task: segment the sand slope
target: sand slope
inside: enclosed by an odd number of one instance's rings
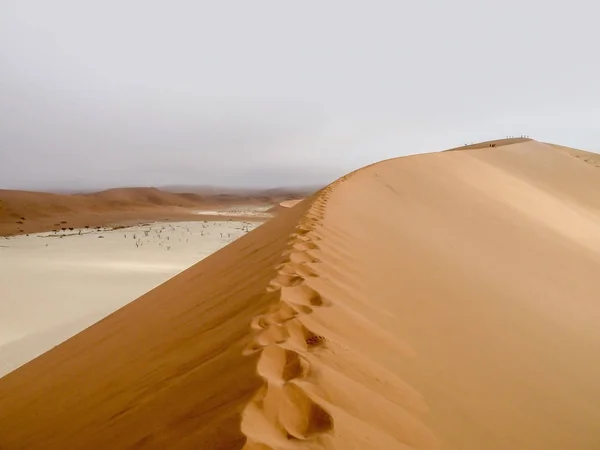
[[[528,140],[469,151],[444,152],[385,161],[350,174],[154,290],[56,348],[0,380],[0,449],[118,448],[285,449],[597,449],[600,445],[600,361],[599,292],[600,250],[600,174],[597,168],[561,148]]]

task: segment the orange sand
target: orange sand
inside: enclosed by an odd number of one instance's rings
[[[514,140],[473,151],[454,151],[389,160],[351,173],[230,245],[30,363],[0,379],[0,449],[24,449],[366,449],[539,450],[598,449],[600,444],[600,359],[599,295],[600,247],[600,171],[569,149],[531,141]]]

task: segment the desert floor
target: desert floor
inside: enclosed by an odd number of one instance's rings
[[[75,334],[260,225],[257,221],[216,221],[145,224],[121,229],[77,229],[56,233],[50,232],[0,238],[0,377]],[[238,214],[256,215],[253,208],[235,208]],[[223,215],[223,211],[213,213]]]

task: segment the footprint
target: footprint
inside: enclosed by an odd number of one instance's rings
[[[257,365],[257,370],[258,374],[271,383],[278,384],[282,384],[290,380],[304,376],[308,373],[309,367],[307,362],[301,359],[298,353],[281,347],[276,345],[271,345],[264,348]]]
[[[263,347],[272,344],[277,344],[285,342],[289,337],[287,329],[283,326],[279,324],[270,324],[269,327],[264,329],[260,331],[256,339],[257,344]]]
[[[273,279],[271,280],[270,285],[274,287],[281,287],[286,286],[286,287],[298,285],[304,281],[303,278],[295,274],[292,274],[280,271],[278,275]]]
[[[260,315],[262,316],[257,316],[252,319],[251,324],[251,329],[255,330],[259,330],[267,328],[269,326],[269,322],[266,316],[264,315]]]
[[[242,355],[244,356],[248,356],[258,352],[264,348],[264,346],[259,344],[255,339],[252,339],[250,343],[246,345],[246,346],[242,351]]]
[[[312,313],[313,309],[310,307],[305,305],[295,304],[291,304],[285,303],[282,299],[282,302],[292,309],[297,312],[297,315],[301,314],[302,315],[307,315]]]
[[[318,277],[318,275],[311,267],[306,264],[298,264],[294,266],[294,268],[297,274],[305,279],[307,278]]]
[[[328,432],[333,429],[333,422],[332,418],[322,407],[317,404],[299,387],[292,383],[288,383],[283,386],[284,400],[279,412],[279,421],[286,431],[292,436],[297,439],[306,440],[317,435]]]
[[[307,217],[303,219],[303,220],[299,222],[299,226],[298,229],[307,229],[314,230],[316,226],[320,225],[320,222],[318,218],[314,217]]]
[[[327,303],[318,292],[305,284],[294,285],[289,287],[285,286],[281,287],[281,300],[282,300],[288,303],[316,307],[329,305]]]
[[[277,273],[278,274],[296,275],[296,272],[294,268],[291,263],[290,259],[289,258],[284,262],[275,266]]]
[[[283,323],[292,319],[296,317],[300,312],[297,311],[292,307],[288,304],[284,302],[279,302],[279,311],[273,312],[271,316],[271,320],[275,323]]]
[[[295,263],[316,263],[320,262],[320,260],[310,255],[305,251],[303,252],[295,252],[291,254],[290,255],[290,261],[294,262]]]
[[[314,230],[310,229],[309,229],[305,227],[297,227],[292,235],[297,234],[295,235],[301,236],[305,235],[310,232]]]
[[[312,250],[318,250],[319,248],[314,242],[310,241],[305,241],[301,242],[298,242],[293,244],[293,249],[301,251]]]
[[[248,450],[280,448],[287,442],[287,432],[272,417],[268,417],[265,413],[263,401],[258,402],[253,400],[248,403],[242,412],[241,431],[247,438],[247,443],[243,448]],[[266,444],[262,444],[262,442],[267,442],[273,446],[271,447]],[[266,397],[266,383],[261,389],[265,390]],[[258,447],[258,445],[263,445],[263,447]]]

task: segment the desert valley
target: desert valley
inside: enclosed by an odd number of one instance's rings
[[[279,193],[279,197],[263,196],[259,198],[241,195],[220,195],[207,198],[194,193],[176,194],[153,188],[124,188],[83,195],[60,195],[32,192],[0,191],[0,228],[5,235],[0,238],[0,348],[0,376],[4,375],[94,323],[251,230],[272,216],[275,211],[297,194]],[[25,233],[32,230],[45,230],[34,233]]]

